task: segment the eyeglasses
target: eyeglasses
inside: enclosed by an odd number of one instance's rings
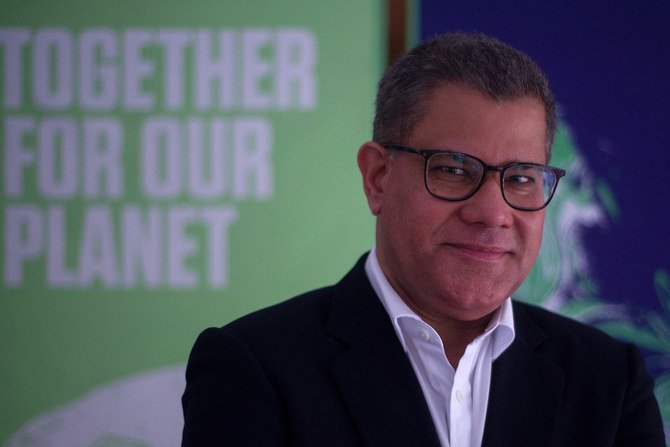
[[[432,196],[447,201],[462,201],[471,197],[479,190],[487,173],[493,171],[500,173],[500,185],[503,198],[510,207],[523,211],[538,211],[547,206],[555,192],[560,178],[566,174],[565,170],[545,165],[532,163],[511,163],[501,167],[491,166],[473,156],[456,152],[440,150],[422,150],[389,143],[384,149],[405,152],[423,157],[425,161],[424,170],[425,187]]]

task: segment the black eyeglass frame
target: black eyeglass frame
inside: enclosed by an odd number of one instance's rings
[[[489,165],[482,160],[472,155],[454,151],[444,150],[439,150],[417,149],[401,145],[393,144],[388,144],[383,147],[387,150],[395,150],[412,154],[418,155],[424,158],[424,184],[427,191],[430,195],[438,199],[453,202],[463,201],[468,199],[478,192],[482,185],[486,176],[490,172],[500,172],[500,189],[504,200],[511,208],[522,211],[539,211],[546,207],[551,201],[557,189],[560,178],[566,175],[566,171],[562,169],[538,163],[524,162],[515,162],[507,164],[503,166],[495,166]],[[462,197],[454,199],[441,196],[436,194],[431,191],[428,185],[428,168],[429,159],[438,154],[449,154],[468,157],[477,161],[482,165],[483,171],[477,185],[473,188],[471,192]],[[505,195],[504,185],[504,171],[515,166],[535,166],[545,168],[551,170],[555,176],[556,180],[550,193],[543,206],[536,208],[519,207],[511,204]]]

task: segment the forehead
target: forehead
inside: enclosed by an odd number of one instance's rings
[[[539,99],[528,96],[509,100],[495,100],[474,89],[458,84],[447,84],[436,87],[427,95],[425,113],[414,127],[407,142],[410,146],[425,149],[449,149],[469,153],[478,157],[490,164],[497,164],[515,161],[548,162],[545,149],[546,131],[545,109]]]

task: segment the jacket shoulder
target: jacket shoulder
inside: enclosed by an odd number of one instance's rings
[[[223,326],[221,330],[232,333],[243,338],[247,335],[254,335],[254,337],[265,335],[278,335],[285,332],[294,333],[310,331],[317,327],[322,327],[327,319],[331,305],[333,285],[309,291],[273,305],[254,311],[235,320]]]
[[[534,305],[514,301],[514,315],[517,335],[523,339],[528,333],[541,334],[542,342],[538,345],[539,352],[549,353],[561,358],[582,358],[590,362],[598,362],[605,365],[611,362],[620,362],[629,357],[632,351],[636,351],[634,345],[616,339],[597,328],[551,311]]]

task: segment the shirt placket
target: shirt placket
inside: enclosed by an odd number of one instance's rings
[[[480,344],[480,339],[468,345],[463,355],[460,360],[454,376],[454,380],[450,398],[449,423],[450,447],[470,447],[472,439],[472,415],[473,401],[472,382],[473,370]]]

